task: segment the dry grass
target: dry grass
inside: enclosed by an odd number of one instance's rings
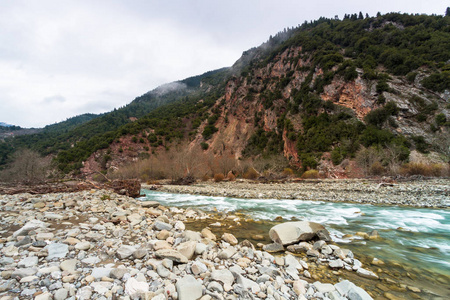
[[[311,169],[313,170],[309,170],[303,173],[303,176],[302,174],[301,178],[306,179],[315,179],[319,178],[319,172],[317,170]]]
[[[254,169],[256,168],[251,167],[243,174],[243,178],[248,179],[249,179],[253,180],[258,178],[259,177],[259,173]]]
[[[220,173],[218,173],[214,175],[214,181],[216,182],[220,182],[224,180],[225,178],[224,174]]]
[[[436,164],[414,163],[407,163],[402,166],[400,170],[400,173],[405,176],[419,175],[426,176],[440,177],[444,176],[448,176],[449,172],[449,167],[443,164]]]

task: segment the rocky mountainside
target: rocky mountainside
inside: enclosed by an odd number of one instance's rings
[[[210,165],[207,161],[215,161],[215,165],[238,164],[247,159],[269,158],[282,154],[292,168],[303,170],[342,165],[342,172],[361,151],[366,150],[367,163],[383,169],[407,161],[411,152],[434,153],[437,160],[449,161],[450,80],[450,17],[397,14],[392,13],[375,17],[348,15],[342,20],[323,18],[279,33],[260,46],[246,51],[232,68],[222,69],[163,86],[135,100],[128,106],[95,119],[54,138],[50,144],[34,148],[45,154],[54,153],[60,169],[66,172],[80,171],[85,174],[115,170],[130,162],[159,156],[159,162],[164,157],[174,163],[177,159],[185,165],[183,173],[189,173],[194,160]],[[90,134],[81,134],[82,129],[90,128]]]

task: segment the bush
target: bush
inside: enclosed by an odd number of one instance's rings
[[[380,175],[384,173],[385,173],[386,170],[385,169],[380,162],[376,161],[378,162],[373,163],[370,167],[370,174],[375,175]]]
[[[204,182],[208,181],[210,178],[207,174],[206,174],[202,176],[201,180]]]
[[[319,178],[319,172],[316,170],[312,169],[307,171],[302,174],[301,178],[306,179],[315,179]]]
[[[259,173],[252,167],[250,167],[243,175],[244,178],[247,179],[257,179],[259,177]]]
[[[216,182],[220,182],[224,180],[225,178],[224,174],[220,173],[218,173],[214,175],[214,181]]]
[[[294,175],[294,171],[290,168],[284,168],[283,172],[282,172],[284,176],[291,177],[295,176]]]
[[[234,173],[230,171],[229,173],[228,171],[227,178],[229,181],[234,181],[236,180],[236,176],[233,174]]]
[[[207,150],[209,148],[209,144],[208,144],[204,142],[203,141],[200,145],[202,149],[203,150]]]
[[[402,166],[400,171],[402,175],[410,175],[408,176],[415,175],[430,176],[432,172],[431,171],[431,167],[428,165],[421,163],[407,163]]]
[[[445,125],[446,121],[447,121],[446,117],[443,113],[439,113],[441,114],[436,115],[435,120],[437,126],[441,126]]]

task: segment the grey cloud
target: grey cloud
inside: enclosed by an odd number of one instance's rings
[[[58,102],[62,103],[67,101],[68,100],[64,97],[60,95],[56,95],[52,96],[44,98],[42,102],[47,103],[51,103]]]

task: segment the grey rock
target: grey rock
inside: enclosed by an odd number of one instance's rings
[[[0,259],[0,265],[3,266],[7,265],[12,264],[14,263],[14,259],[10,257],[3,257],[1,258]]]
[[[47,244],[45,241],[39,240],[41,241],[36,241],[32,243],[32,246],[35,247],[42,248],[48,245]]]
[[[32,242],[31,238],[29,236],[25,236],[24,238],[14,244],[14,246],[19,247],[24,245],[31,244]]]
[[[187,263],[188,261],[188,259],[183,255],[177,251],[172,249],[162,249],[155,252],[156,257],[163,258],[163,259],[166,258],[174,261],[180,263]]]
[[[156,208],[161,204],[155,201],[142,201],[141,204],[142,207],[149,208]]]
[[[300,241],[307,241],[317,237],[317,233],[320,231],[326,231],[325,227],[320,224],[314,222],[302,221],[296,222],[288,222],[276,225],[270,229],[269,234],[270,238],[275,242],[284,245],[288,245],[296,243]]]
[[[203,293],[203,289],[202,284],[198,281],[191,275],[188,275],[184,277],[179,279],[178,279],[176,284],[176,288],[178,295],[178,299],[181,300],[195,300],[201,298]]]
[[[284,251],[284,246],[282,244],[276,243],[272,243],[270,244],[264,245],[263,248],[264,251],[272,253]]]
[[[231,286],[233,283],[235,278],[232,272],[226,269],[222,269],[224,270],[213,270],[211,273],[211,279],[217,281],[218,281]]]
[[[17,266],[20,267],[28,268],[36,266],[38,263],[38,257],[34,256],[32,256],[24,258],[18,262]]]
[[[224,290],[221,284],[216,281],[212,281],[208,284],[207,289],[214,292],[215,291],[221,293],[224,291]]]
[[[75,272],[78,261],[77,259],[69,259],[71,260],[66,260],[62,262],[61,261],[60,268],[61,270],[70,272],[71,273]]]
[[[86,286],[77,290],[76,295],[76,299],[79,300],[86,300],[91,299],[92,293],[92,289],[90,286]]]
[[[207,271],[208,269],[205,264],[199,261],[197,261],[193,263],[191,267],[191,270],[194,275],[198,275]]]
[[[91,275],[95,278],[98,279],[104,277],[109,277],[111,272],[112,268],[100,267],[96,268],[93,268]]]
[[[299,270],[302,270],[303,268],[302,264],[299,261],[299,260],[292,255],[290,254],[289,254],[284,257],[285,261],[285,265],[289,267],[292,267]]]
[[[247,289],[251,290],[252,294],[257,293],[261,291],[261,289],[258,283],[256,283],[256,282],[244,277],[241,275],[237,273],[233,273],[234,276],[236,280],[237,285],[240,285]]]
[[[361,268],[360,268],[356,270],[356,272],[359,276],[372,279],[376,279],[380,278],[374,273],[372,271]]]
[[[149,284],[146,282],[141,282],[137,280],[134,278],[129,278],[126,283],[125,286],[125,293],[133,299],[136,298],[140,297],[145,299],[145,293],[149,291]]]
[[[153,228],[157,230],[166,230],[170,231],[173,227],[173,226],[167,223],[166,223],[159,221],[155,221],[153,225]]]
[[[89,250],[91,246],[91,243],[88,241],[83,241],[81,242],[80,242],[75,245],[75,249],[80,250]]]
[[[109,276],[114,279],[118,279],[121,280],[125,274],[129,272],[128,269],[124,268],[116,268],[112,269]]]
[[[143,248],[140,248],[136,250],[132,254],[135,259],[141,259],[145,257],[148,253],[148,250]]]
[[[196,241],[189,241],[182,243],[176,247],[176,250],[186,257],[186,258],[190,260],[194,255],[197,243]]]
[[[228,259],[235,255],[237,251],[236,250],[234,247],[229,247],[219,252],[217,257],[220,259]]]
[[[156,270],[159,275],[164,278],[166,278],[170,276],[171,272],[161,264],[158,264]]]
[[[366,291],[359,287],[355,286],[354,286],[349,290],[348,295],[348,299],[353,300],[373,300],[373,299]]]
[[[185,230],[187,231],[184,231],[182,236],[184,241],[201,241],[201,234],[198,232],[193,231],[189,230]]]
[[[136,250],[136,248],[132,246],[124,245],[122,245],[116,252],[116,256],[120,259],[125,259],[131,256]]]
[[[107,293],[111,288],[113,284],[114,283],[103,281],[99,281],[101,282],[92,282],[90,285],[97,294],[103,295]]]
[[[102,241],[105,237],[105,235],[100,233],[92,232],[90,232],[86,234],[85,237],[86,240],[95,242]]]
[[[34,289],[25,288],[20,294],[20,295],[25,297],[30,296],[32,296],[35,292],[36,294],[36,289],[32,288]]]
[[[47,260],[50,260],[54,258],[63,258],[67,255],[68,251],[68,245],[59,243],[51,243],[53,244],[49,244],[46,248],[48,251]]]
[[[64,288],[62,288],[57,290],[56,290],[53,296],[54,300],[63,300],[67,298],[68,296],[69,291]]]
[[[27,222],[23,227],[13,233],[13,237],[21,236],[25,236],[31,231],[33,231],[39,229],[44,229],[50,225],[46,223],[39,220],[32,220],[28,222]]]
[[[24,268],[22,269],[18,269],[14,270],[12,274],[11,273],[11,278],[17,278],[17,277],[21,279],[25,277],[31,276],[36,274],[38,270],[37,268]]]
[[[336,290],[335,286],[331,284],[327,283],[322,283],[317,281],[313,283],[314,287],[316,288],[318,292],[323,294],[331,292],[335,290]]]
[[[344,266],[344,262],[340,259],[336,259],[338,260],[333,260],[329,261],[329,267],[332,268],[343,268]]]

